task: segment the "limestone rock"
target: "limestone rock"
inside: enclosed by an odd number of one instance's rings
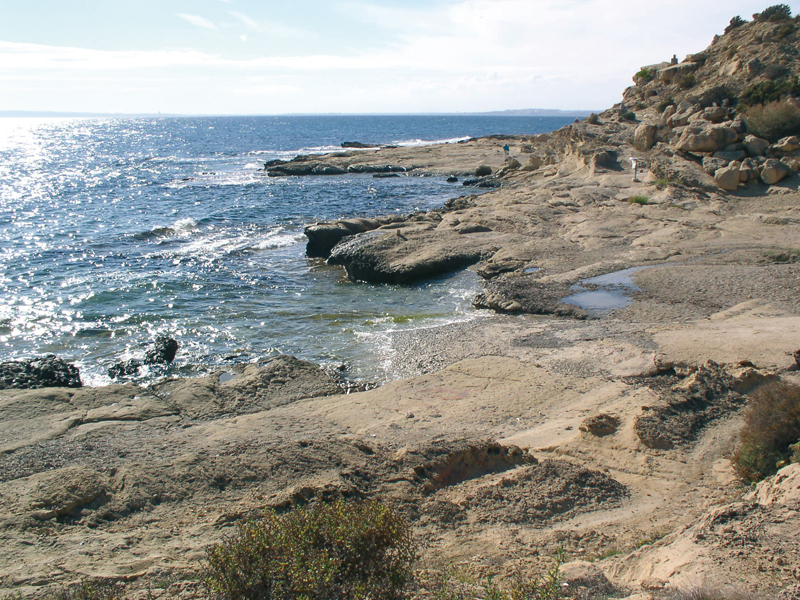
[[[736,191],[738,188],[740,180],[739,167],[728,166],[717,170],[714,176],[715,183],[722,189],[729,191]]]
[[[771,147],[771,150],[775,152],[786,153],[794,152],[796,150],[800,149],[800,141],[797,136],[784,137]]]
[[[789,157],[781,159],[781,162],[785,165],[790,168],[793,173],[797,173],[800,169],[800,161],[794,158],[787,158]]]
[[[702,118],[707,121],[714,123],[720,123],[726,119],[728,112],[726,108],[715,106],[704,109],[702,114]]]
[[[307,256],[327,258],[330,254],[332,248],[345,237],[376,229],[382,224],[378,221],[373,219],[356,218],[339,221],[312,224],[304,229],[308,240],[306,251]]]
[[[708,175],[713,176],[720,169],[724,168],[728,166],[729,161],[719,157],[705,156],[702,161],[703,169]]]
[[[516,158],[510,157],[505,160],[505,161],[502,167],[497,171],[496,176],[501,177],[513,171],[518,170],[522,165]]]
[[[791,170],[787,165],[776,159],[768,159],[761,170],[760,177],[763,182],[768,185],[772,185],[779,182],[783,179],[791,174]]]
[[[737,141],[738,139],[738,134],[734,129],[724,126],[718,125],[704,128],[700,127],[688,127],[682,135],[676,146],[680,150],[688,152],[715,152]]]
[[[483,165],[477,168],[473,174],[477,177],[484,177],[492,175],[493,171],[491,167]]]
[[[543,159],[539,156],[531,155],[527,162],[522,166],[522,171],[534,171],[541,167],[544,163]]]
[[[634,146],[641,151],[646,151],[650,149],[654,146],[657,132],[657,128],[655,125],[647,123],[641,123],[636,129],[634,135]]]
[[[771,144],[767,140],[751,135],[747,135],[744,140],[744,144],[748,154],[752,157],[763,156]]]
[[[750,158],[748,158],[743,161],[741,166],[739,170],[740,180],[742,182],[746,182],[751,180],[758,179],[759,175],[758,167],[755,161]]]

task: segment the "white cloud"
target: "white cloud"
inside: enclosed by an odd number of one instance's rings
[[[229,14],[250,28],[256,30],[260,29],[260,24],[250,17],[244,14],[237,11],[228,11],[228,15]]]
[[[177,16],[183,19],[193,25],[198,27],[210,29],[219,29],[214,23],[207,19],[201,16],[197,15],[182,13],[176,13]]]

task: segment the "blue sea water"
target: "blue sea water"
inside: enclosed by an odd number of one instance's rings
[[[115,361],[140,356],[157,333],[175,337],[182,346],[171,373],[195,374],[281,352],[323,363],[346,364],[350,376],[374,380],[391,379],[389,332],[399,328],[431,327],[476,315],[469,302],[480,286],[474,273],[465,272],[412,286],[378,286],[347,281],[341,269],[305,257],[304,225],[318,220],[427,210],[463,193],[463,189],[431,176],[375,179],[367,175],[303,178],[265,178],[260,170],[265,160],[336,149],[345,141],[415,145],[502,133],[532,134],[552,130],[571,122],[571,118],[432,116],[301,116],[132,119],[0,119],[0,362],[54,353],[79,365],[85,385],[108,384],[107,368]]]

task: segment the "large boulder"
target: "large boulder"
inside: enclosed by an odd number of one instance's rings
[[[641,151],[646,151],[651,149],[655,144],[657,131],[657,127],[655,125],[648,123],[641,123],[636,129],[634,135],[634,146]]]
[[[787,153],[793,152],[800,149],[800,141],[797,136],[784,137],[771,147],[772,152]]]
[[[308,239],[306,250],[307,257],[315,257],[328,258],[333,247],[346,237],[376,229],[381,226],[380,222],[374,219],[354,218],[340,221],[318,223],[307,226],[304,231]]]
[[[721,125],[707,127],[688,127],[683,133],[676,146],[679,150],[687,152],[716,152],[723,149],[727,146],[734,143],[738,140],[738,134],[733,128]]]
[[[707,121],[714,123],[720,123],[726,119],[728,115],[728,109],[723,107],[716,106],[712,106],[705,109],[702,114],[702,118]]]
[[[737,191],[740,181],[739,166],[729,166],[717,170],[714,176],[715,183],[722,189],[728,191]]]
[[[43,357],[20,361],[13,361],[0,363],[0,389],[35,389],[49,387],[61,387],[78,388],[82,386],[78,368],[51,354]]]
[[[770,145],[768,141],[753,135],[747,135],[744,139],[745,148],[748,154],[752,157],[763,156],[766,152]]]
[[[783,179],[791,174],[791,168],[777,159],[768,159],[762,168],[760,175],[763,182],[768,185],[772,185],[779,182]]]
[[[381,230],[362,233],[343,241],[332,250],[328,263],[343,266],[351,280],[374,283],[409,284],[425,279],[438,276],[468,267],[492,256],[496,250],[500,234],[474,229],[472,233],[447,232],[417,229],[390,232]]]

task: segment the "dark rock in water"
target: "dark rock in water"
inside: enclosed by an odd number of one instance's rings
[[[354,218],[340,221],[319,223],[307,226],[304,232],[308,239],[306,251],[307,256],[314,257],[328,258],[333,247],[343,239],[348,236],[380,228],[380,222],[373,219]]]
[[[157,364],[168,364],[173,361],[177,352],[179,345],[177,341],[171,338],[164,336],[158,336],[151,347],[145,352],[144,364],[150,365]]]
[[[454,183],[458,182],[458,178],[454,176],[451,176],[446,179],[447,184],[448,183]]]
[[[373,173],[373,178],[395,178],[401,176],[397,173],[375,173],[374,175]]]
[[[338,175],[345,174],[347,171],[343,168],[332,165],[316,165],[311,171],[311,175]]]
[[[407,171],[407,168],[397,165],[382,165],[360,164],[354,164],[347,167],[347,172],[359,174],[382,173],[402,173]]]
[[[364,143],[358,142],[351,142],[343,142],[341,145],[342,148],[351,148],[362,149],[375,148],[379,148],[382,146],[375,144]]]
[[[484,165],[478,167],[474,173],[475,177],[484,177],[492,175],[493,172],[491,167]]]
[[[117,362],[108,369],[108,375],[113,379],[118,379],[137,375],[143,363],[139,360],[135,359],[128,359],[130,360]]]
[[[488,250],[479,244],[472,245],[458,242],[459,234],[454,232],[449,237],[418,234],[406,236],[382,231],[371,231],[354,236],[341,242],[332,251],[327,263],[344,266],[350,280],[374,283],[407,284],[452,272],[472,265],[484,258]]]
[[[82,386],[78,369],[73,365],[67,363],[51,354],[44,357],[22,361],[13,361],[0,364],[0,389],[34,389],[48,387],[63,387],[78,388]]]
[[[464,186],[468,186],[484,188],[497,188],[502,187],[502,183],[498,179],[491,177],[485,177],[481,178],[473,178],[465,180],[462,184]]]
[[[264,168],[265,170],[270,168],[273,167],[279,166],[287,163],[287,160],[275,159],[274,160],[266,161],[264,164]]]

